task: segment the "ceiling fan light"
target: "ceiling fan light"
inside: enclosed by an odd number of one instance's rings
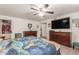
[[[41,12],[40,11],[39,16],[43,16],[42,17],[46,14]]]
[[[41,9],[44,11],[42,12],[45,12],[49,10],[46,8]]]

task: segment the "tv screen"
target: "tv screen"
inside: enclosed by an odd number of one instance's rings
[[[70,28],[70,18],[68,17],[66,18],[60,19],[52,21],[52,29],[66,29]]]

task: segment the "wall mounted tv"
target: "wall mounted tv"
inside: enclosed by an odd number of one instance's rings
[[[52,25],[52,29],[69,29],[70,27],[70,18],[68,17],[66,18],[64,18],[52,21],[51,23]]]

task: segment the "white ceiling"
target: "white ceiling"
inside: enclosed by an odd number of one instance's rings
[[[0,4],[0,14],[10,16],[22,18],[27,19],[40,21],[41,20],[45,20],[49,18],[52,18],[54,16],[59,16],[71,13],[76,12],[78,12],[79,10],[79,4],[52,4],[49,8],[49,9],[54,11],[54,14],[50,15],[51,14],[45,14],[47,15],[43,18],[37,15],[36,16],[32,14],[36,13],[36,11],[29,9],[32,7],[36,7],[36,5],[32,4]]]

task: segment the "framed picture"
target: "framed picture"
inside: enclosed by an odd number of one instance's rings
[[[11,20],[2,20],[2,34],[11,33],[12,32],[11,29]]]
[[[28,27],[31,31],[32,26],[31,22],[30,24],[29,22]]]
[[[76,28],[79,28],[79,23],[76,23]]]
[[[20,33],[15,33],[15,38],[21,38],[22,36],[22,34]]]

